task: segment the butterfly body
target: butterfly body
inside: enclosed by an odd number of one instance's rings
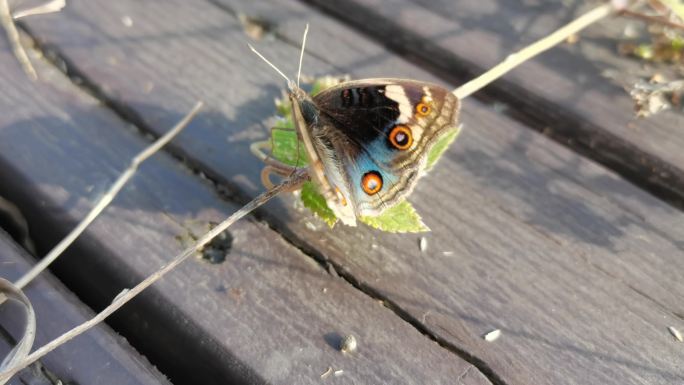
[[[455,96],[439,86],[411,80],[399,79],[367,79],[343,83],[327,89],[312,97],[297,87],[293,88],[290,95],[295,126],[304,143],[309,160],[310,175],[336,216],[345,224],[354,226],[358,216],[376,216],[405,199],[411,192],[424,169],[428,153],[432,146],[443,134],[456,127],[460,103]]]

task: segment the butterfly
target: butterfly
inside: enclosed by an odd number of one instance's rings
[[[456,128],[459,114],[460,101],[453,94],[438,85],[407,79],[377,78],[345,82],[326,89],[312,97],[308,94],[250,46],[252,50],[287,79],[293,119],[297,133],[304,146],[309,162],[309,175],[335,215],[346,225],[355,226],[357,218],[363,216],[378,216],[387,209],[403,201],[413,190],[418,179],[422,176],[430,149],[445,134]],[[281,165],[272,169],[281,175],[286,174],[289,169]]]

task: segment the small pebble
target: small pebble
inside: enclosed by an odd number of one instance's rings
[[[357,348],[357,342],[356,338],[352,335],[348,335],[344,337],[343,338],[340,343],[340,351],[344,353],[349,353],[354,352]]]
[[[427,248],[427,240],[425,237],[421,237],[419,243],[419,248],[421,252],[425,252],[425,251]]]
[[[129,16],[124,16],[121,18],[121,22],[122,22],[124,26],[128,27],[132,27],[133,25],[133,21],[131,17]]]
[[[680,342],[684,342],[684,338],[680,332],[680,331],[675,328],[669,325],[668,330],[673,336],[676,340]]]
[[[339,369],[341,370],[337,370],[334,372],[334,376],[338,377],[339,376],[340,376],[344,373],[343,370]]]
[[[496,329],[492,331],[491,331],[483,336],[484,340],[488,342],[492,342],[498,339],[501,335],[501,331],[500,329]]]
[[[454,252],[452,251],[443,251],[443,255],[446,256],[453,256],[454,254]]]

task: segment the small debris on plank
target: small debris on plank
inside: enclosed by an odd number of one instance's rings
[[[684,342],[684,338],[680,332],[680,331],[673,327],[674,326],[670,326],[669,325],[668,330],[676,340],[680,342]]]
[[[498,114],[501,114],[506,112],[509,108],[508,104],[503,103],[499,102],[494,102],[492,105],[493,110]]]
[[[322,374],[321,374],[320,378],[323,379],[327,378],[333,371],[332,367],[328,367],[328,369]]]
[[[129,27],[129,28],[133,26],[133,21],[131,17],[129,16],[123,16],[121,19],[122,24],[127,27]]]
[[[341,370],[337,370],[334,372],[334,376],[338,377],[342,375],[344,373],[343,370],[339,369]]]
[[[332,367],[330,366],[328,366],[328,370],[325,371],[325,373],[321,374],[321,378],[328,378],[332,373]]]
[[[443,255],[446,256],[453,256],[454,254],[454,252],[452,251],[443,251]]]
[[[240,12],[237,16],[243,27],[243,31],[247,36],[256,41],[260,41],[261,40],[268,35],[272,27],[267,21],[251,17],[241,13]]]
[[[571,34],[571,35],[567,37],[566,42],[567,43],[571,45],[576,44],[579,40],[580,38],[578,34]]]
[[[211,240],[201,251],[202,260],[206,261],[212,264],[220,264],[224,262],[232,247],[234,240],[234,238],[230,232],[224,231]],[[216,225],[211,224],[210,228],[212,228]]]
[[[419,248],[421,252],[425,252],[427,248],[427,240],[425,237],[421,237],[419,241]]]
[[[144,84],[144,90],[142,90],[146,93],[150,93],[155,87],[155,86],[153,82],[152,82],[149,81]]]
[[[340,343],[340,351],[343,353],[350,353],[354,352],[357,348],[357,342],[356,338],[352,335],[347,335],[342,338],[342,339]]]
[[[493,342],[497,340],[501,335],[501,331],[500,329],[497,329],[493,330],[484,335],[484,340],[488,342]]]

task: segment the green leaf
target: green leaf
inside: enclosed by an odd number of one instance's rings
[[[292,109],[290,100],[287,92],[283,90],[281,97],[275,99],[276,113],[277,116],[284,118],[292,122],[291,115]]]
[[[653,59],[655,55],[655,51],[653,45],[649,44],[641,44],[636,47],[634,54],[638,57],[642,59],[648,60]]]
[[[318,191],[315,185],[312,182],[308,181],[303,184],[301,191],[301,199],[305,207],[309,209],[317,216],[327,223],[329,227],[333,227],[338,220],[333,211],[329,208],[325,199]]]
[[[430,230],[423,222],[412,205],[407,201],[403,201],[384,211],[381,215],[373,217],[366,216],[358,218],[360,221],[372,227],[386,232],[403,233],[407,233],[426,232]]]
[[[446,131],[438,140],[433,146],[428,154],[426,166],[426,170],[429,170],[433,167],[450,145],[457,137],[461,130],[461,126],[456,127],[456,128]]]
[[[312,86],[310,94],[313,96],[326,89],[339,84],[349,79],[346,77],[342,77],[324,76],[315,80]]]
[[[274,127],[271,132],[273,146],[271,155],[277,160],[288,165],[300,167],[308,165],[308,160],[304,145],[303,143],[299,142],[295,131],[289,128],[283,127],[282,128]]]

